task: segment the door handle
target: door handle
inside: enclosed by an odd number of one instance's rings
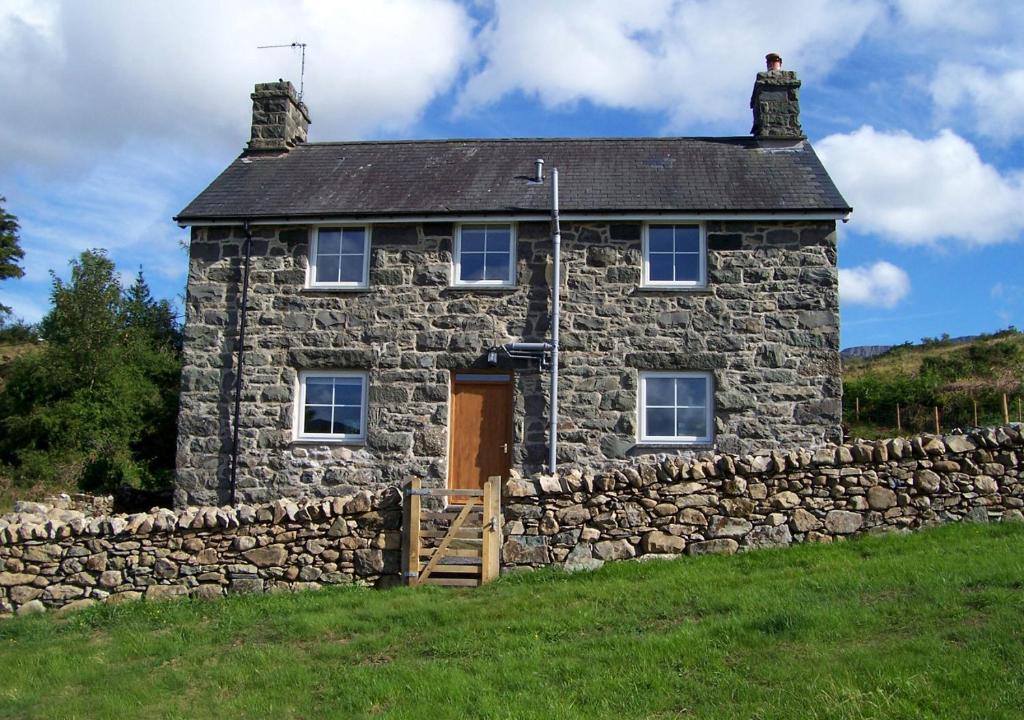
[[[509,446],[508,443],[504,443],[503,446],[503,450],[504,454],[508,454],[509,450]]]

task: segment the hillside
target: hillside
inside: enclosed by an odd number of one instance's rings
[[[1010,420],[1018,420],[1019,403],[1024,395],[1024,333],[1012,329],[970,339],[933,340],[917,345],[900,345],[871,358],[844,359],[844,420],[852,435],[872,437],[896,433],[896,405],[900,405],[900,429],[903,433],[934,430],[934,409],[939,408],[940,425],[944,428],[974,426],[976,403],[978,423],[983,425],[1003,422],[1003,393],[1007,395]],[[857,415],[858,399],[860,408],[859,421]]]
[[[3,465],[0,465],[0,513],[7,511],[12,507],[14,501],[20,499],[38,499],[52,491],[73,490],[78,488],[48,487],[40,483],[30,484],[26,487],[15,487],[14,483]],[[33,351],[38,345],[34,342],[16,341],[18,342],[0,342],[0,389],[4,384],[4,380],[9,363],[15,358]]]
[[[10,361],[19,356],[32,351],[37,345],[32,342],[13,342],[15,343],[0,342],[0,385],[2,385],[6,367]]]
[[[353,588],[268,596],[237,596],[214,602],[130,603],[92,608],[60,618],[40,616],[0,621],[0,718],[315,718],[690,718],[799,718],[811,720],[1019,718],[1024,702],[1024,638],[1021,634],[1024,524],[955,525],[905,536],[864,538],[849,542],[666,561],[613,563],[594,573],[570,575],[552,570],[510,576],[478,589],[413,588],[374,592]]]

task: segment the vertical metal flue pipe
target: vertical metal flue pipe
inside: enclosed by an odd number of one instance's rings
[[[550,403],[549,446],[549,472],[555,474],[557,466],[558,391],[559,355],[560,284],[560,247],[561,237],[560,230],[558,185],[559,181],[558,169],[553,167],[551,176],[552,184],[552,245],[553,262],[552,285],[552,310],[551,317],[552,333]]]

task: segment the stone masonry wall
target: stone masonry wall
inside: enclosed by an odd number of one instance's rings
[[[17,611],[23,614],[51,609],[84,607],[98,601],[153,600],[187,596],[210,598],[225,594],[309,589],[334,584],[384,585],[397,581],[400,557],[401,495],[393,489],[372,494],[365,490],[352,496],[300,502],[282,499],[262,506],[187,508],[179,512],[156,510],[146,513],[89,517],[80,512],[31,503],[23,512],[0,517],[0,615]]]
[[[414,475],[441,486],[447,478],[449,371],[484,366],[487,348],[513,341],[541,341],[548,337],[550,246],[548,223],[518,223],[517,286],[508,290],[449,287],[454,227],[450,222],[413,225],[377,225],[372,228],[370,289],[340,292],[305,289],[309,231],[301,227],[255,230],[242,410],[238,498],[251,503],[274,498],[348,494],[358,488],[384,487]],[[641,223],[566,224],[563,240],[559,462],[600,468],[613,460],[625,466],[666,448],[637,445],[637,385],[640,370],[708,370],[715,379],[715,449],[724,452],[817,445],[840,439],[840,382],[835,229],[832,221],[766,223],[708,222],[708,288],[666,291],[641,288]],[[218,504],[226,502],[230,461],[233,372],[243,239],[240,228],[194,228],[190,253],[176,504]],[[293,406],[299,369],[365,370],[369,372],[368,442],[360,446],[293,442]],[[548,374],[522,363],[516,366],[513,470],[524,475],[539,471],[546,457]]]
[[[913,437],[785,452],[774,451],[742,456],[708,454],[691,462],[676,458],[600,474],[574,471],[561,478],[510,481],[506,487],[503,565],[533,567],[555,564],[571,569],[599,567],[605,561],[652,555],[734,553],[739,550],[804,542],[829,542],[859,533],[906,531],[951,521],[1024,520],[1024,438],[1020,424],[959,435]]]
[[[744,455],[705,453],[691,460],[674,456],[637,458],[631,466],[613,462],[601,472],[576,468],[559,475],[509,480],[504,488],[502,570],[556,565],[571,570],[600,567],[605,561],[647,556],[700,555],[803,542],[830,542],[860,533],[906,531],[949,521],[1024,520],[1024,434],[1018,425],[944,436],[923,436],[783,452],[767,451]],[[29,507],[30,512],[0,517],[0,615],[139,598],[158,599],[181,596],[216,597],[228,592],[296,590],[332,584],[390,585],[399,582],[402,509],[397,487],[374,493],[363,491],[347,497],[300,501],[283,499],[261,506],[215,507],[89,518],[78,511]]]

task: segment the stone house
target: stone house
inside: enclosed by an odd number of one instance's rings
[[[176,502],[193,504],[344,493],[417,476],[437,485],[477,487],[487,476],[548,471],[552,358],[558,357],[556,464],[598,469],[656,454],[678,454],[710,449],[737,452],[840,441],[841,387],[839,353],[836,222],[851,212],[803,134],[799,118],[799,80],[770,57],[769,70],[756,74],[751,137],[511,139],[307,143],[309,113],[288,81],[256,85],[248,148],[175,218],[191,229]],[[558,169],[561,261],[555,273],[552,223],[554,170]],[[552,298],[554,276],[560,276],[558,303]],[[560,314],[555,335],[553,304]]]

